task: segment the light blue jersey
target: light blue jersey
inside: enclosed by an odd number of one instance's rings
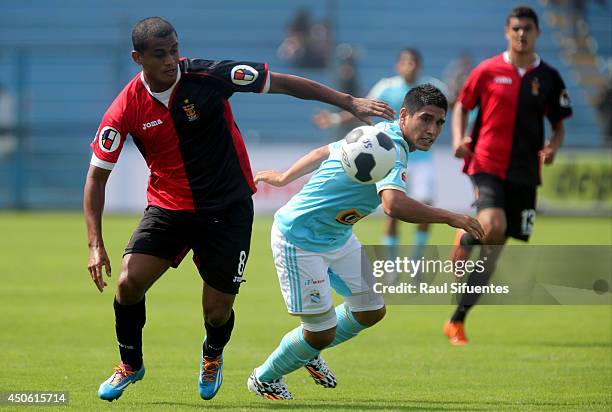
[[[443,94],[448,95],[448,89],[446,85],[438,79],[431,77],[422,77],[412,84],[407,83],[401,76],[393,76],[395,77],[384,78],[378,81],[373,87],[368,94],[368,98],[383,100],[392,107],[397,115],[402,107],[405,95],[410,89],[419,85],[429,83],[441,90]],[[425,161],[432,161],[432,154],[428,151],[417,151],[411,153],[410,158],[410,162]]]
[[[300,248],[317,253],[331,251],[339,248],[346,243],[352,232],[352,225],[375,210],[381,202],[378,193],[384,189],[391,188],[405,192],[408,145],[405,141],[397,121],[392,122],[383,122],[376,125],[391,137],[397,149],[397,157],[394,169],[383,179],[375,184],[364,184],[353,181],[345,172],[341,163],[341,140],[329,145],[330,155],[315,172],[306,185],[284,206],[275,213],[275,220],[278,228],[288,240]]]

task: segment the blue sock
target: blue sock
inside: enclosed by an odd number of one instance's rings
[[[397,255],[397,250],[399,242],[399,240],[397,236],[396,236],[387,235],[383,237],[383,245],[388,247],[387,248],[389,253],[389,255],[386,259],[393,260]]]
[[[361,331],[367,328],[367,327],[361,324],[356,320],[348,306],[344,303],[336,307],[335,310],[338,322],[336,328],[336,335],[334,340],[327,348],[333,347],[354,337]]]
[[[421,231],[417,230],[414,237],[414,242],[415,246],[412,255],[411,259],[416,260],[420,259],[423,255],[424,248],[428,242],[429,236],[429,231]]]
[[[281,341],[279,345],[263,364],[257,368],[256,373],[257,378],[263,381],[267,382],[278,379],[289,373],[298,369],[320,353],[320,351],[309,345],[304,339],[301,326],[286,334]]]

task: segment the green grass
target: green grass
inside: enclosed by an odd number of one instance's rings
[[[144,334],[147,374],[144,381],[130,387],[119,401],[108,404],[97,399],[96,390],[101,381],[107,378],[118,358],[114,333],[112,294],[119,270],[122,250],[137,222],[138,216],[107,216],[104,221],[105,240],[113,263],[113,276],[105,293],[98,293],[87,274],[87,246],[82,217],[77,213],[37,214],[1,213],[0,218],[0,300],[2,336],[0,343],[0,391],[69,390],[71,410],[192,410],[205,407],[226,410],[469,410],[609,410],[612,406],[612,313],[609,306],[479,306],[470,317],[468,333],[473,342],[465,347],[450,347],[440,332],[443,323],[453,310],[451,306],[390,306],[385,321],[351,341],[326,353],[326,359],[339,378],[339,387],[329,391],[314,385],[303,370],[289,375],[286,380],[297,400],[290,403],[269,403],[247,392],[245,382],[254,366],[258,366],[275,347],[283,334],[298,322],[287,315],[280,295],[269,248],[270,218],[258,217],[255,227],[252,251],[244,283],[236,305],[236,325],[231,342],[225,353],[224,387],[213,401],[205,402],[199,399],[196,382],[203,329],[200,302],[201,282],[189,259],[177,270],[170,270],[147,295],[148,319]],[[604,219],[538,217],[532,244],[611,244],[612,224]],[[363,243],[375,244],[379,241],[381,221],[371,217],[355,227]],[[450,244],[453,234],[451,228],[435,226],[432,243]],[[404,224],[404,241],[410,242],[410,226]]]

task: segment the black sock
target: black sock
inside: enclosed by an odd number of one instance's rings
[[[121,359],[123,363],[127,364],[135,371],[139,370],[143,364],[142,345],[142,330],[146,321],[146,316],[145,297],[139,303],[132,305],[123,305],[118,303],[116,299],[114,300],[115,322],[116,333]]]
[[[218,357],[222,352],[225,345],[229,342],[234,325],[234,320],[235,318],[233,309],[227,322],[223,325],[215,327],[206,322],[205,323],[205,327],[207,336],[203,345],[203,352],[206,357]]]
[[[460,241],[460,245],[465,246],[470,246],[479,245],[481,244],[480,240],[474,238],[470,233],[466,232],[461,236]]]
[[[451,322],[464,322],[467,313],[472,306],[470,305],[463,305],[459,304],[456,309],[456,310],[451,318]]]
[[[481,295],[481,293],[463,293],[461,296],[455,312],[451,318],[451,322],[464,322],[468,312],[477,302]],[[484,286],[488,285],[490,279],[493,271],[490,269],[486,269],[482,272],[471,272],[466,283],[469,287],[480,286]]]

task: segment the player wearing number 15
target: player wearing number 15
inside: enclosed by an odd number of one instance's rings
[[[169,267],[176,267],[190,249],[203,282],[202,301],[206,334],[202,348],[198,389],[202,399],[212,399],[222,384],[223,348],[228,343],[234,324],[233,302],[242,282],[249,252],[253,215],[252,194],[256,191],[243,139],[234,119],[228,99],[236,92],[281,93],[304,99],[320,100],[349,110],[363,120],[372,115],[392,118],[393,112],[384,102],[356,98],[300,77],[270,72],[264,63],[179,58],[177,33],[170,23],[156,16],[139,21],[132,31],[132,59],[143,68],[126,86],[107,110],[92,144],[93,153],[84,191],[84,208],[90,251],[88,268],[92,279],[101,293],[106,284],[102,276],[103,266],[110,277],[110,263],[102,238],[101,221],[107,180],[129,133],[145,159],[151,173],[147,193],[148,205],[126,248],[114,300],[115,323],[121,361],[110,377],[100,385],[98,395],[105,400],[117,399],[129,384],[142,379],[145,373],[142,354],[142,332],[145,322],[145,293]]]
[[[508,47],[505,52],[482,62],[472,71],[464,85],[453,111],[452,126],[454,156],[465,159],[464,172],[470,176],[476,190],[477,217],[487,233],[481,249],[481,256],[487,263],[486,271],[469,277],[468,284],[475,286],[487,284],[503,245],[508,237],[527,241],[531,233],[535,216],[536,190],[540,182],[540,164],[551,164],[564,138],[563,120],[571,115],[570,101],[562,79],[557,70],[544,62],[535,52],[535,45],[540,33],[537,14],[529,7],[515,7],[507,17],[505,31]],[[455,313],[443,329],[453,345],[467,344],[463,326],[467,312],[476,302],[478,295],[463,295]],[[473,246],[479,242],[459,230],[451,257],[455,261],[468,259]],[[478,115],[470,137],[466,133],[468,112],[478,106]],[[544,117],[550,120],[552,135],[548,142],[544,142]]]
[[[361,245],[352,232],[352,225],[375,210],[381,203],[386,214],[404,221],[416,223],[444,223],[465,229],[478,239],[484,233],[476,219],[425,205],[407,197],[405,183],[408,151],[429,150],[440,132],[446,115],[447,100],[438,89],[430,85],[423,85],[410,90],[406,95],[397,121],[376,124],[392,141],[396,148],[395,166],[382,180],[367,185],[349,177],[343,167],[342,140],[320,148],[298,160],[287,172],[265,171],[257,174],[255,180],[278,186],[284,186],[297,178],[317,169],[307,185],[276,213],[272,230],[272,251],[282,293],[289,313],[300,317],[301,325],[285,335],[277,348],[262,365],[254,370],[247,383],[249,390],[269,400],[292,399],[292,395],[281,380],[283,376],[304,366],[318,385],[329,388],[336,387],[336,379],[319,354],[323,349],[341,344],[382,319],[385,313],[383,297],[369,288],[361,273]],[[346,302],[334,308],[331,293],[332,287]],[[364,132],[356,128],[346,138],[351,141],[353,132]]]

